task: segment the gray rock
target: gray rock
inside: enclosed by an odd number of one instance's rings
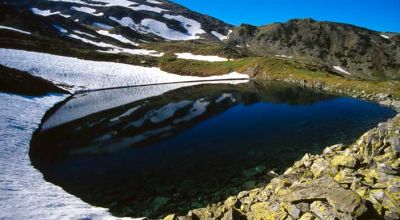
[[[241,212],[235,209],[230,209],[229,211],[225,213],[221,219],[222,220],[245,220],[246,218]]]
[[[362,200],[358,194],[350,190],[341,189],[337,189],[328,193],[326,198],[329,204],[336,210],[340,211],[340,212],[348,214],[354,217],[358,217],[363,215],[367,210],[367,208],[364,201]]]
[[[394,152],[399,153],[400,153],[400,137],[398,136],[394,137],[393,136],[390,140],[391,147]]]
[[[310,205],[310,209],[315,215],[321,219],[326,220],[334,220],[339,219],[343,220],[352,219],[352,217],[348,215],[343,214],[336,211],[326,203],[325,203],[321,201],[315,201]]]
[[[301,210],[301,212],[305,213],[310,211],[310,204],[305,202],[301,203],[296,204],[296,206]]]
[[[300,217],[301,211],[297,206],[292,204],[288,204],[285,208],[289,215],[295,219],[298,219]]]
[[[243,47],[250,45],[248,49],[256,55],[263,56],[268,56],[283,55],[297,57],[305,57],[327,66],[327,70],[348,77],[348,75],[337,71],[332,68],[334,66],[340,66],[350,73],[352,77],[360,77],[366,79],[372,79],[378,77],[394,79],[399,79],[400,59],[400,55],[398,52],[400,48],[400,42],[382,38],[377,32],[360,28],[350,25],[331,22],[319,22],[312,19],[294,19],[284,23],[275,23],[270,25],[259,27],[248,25],[242,25],[234,29],[227,42],[232,45],[239,45]],[[388,94],[381,94],[378,96],[385,98],[389,96]]]

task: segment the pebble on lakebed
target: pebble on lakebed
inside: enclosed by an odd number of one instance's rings
[[[174,214],[166,216],[164,220],[187,219],[221,219],[225,220],[232,219],[400,219],[400,114],[385,123],[381,123],[375,128],[367,132],[350,146],[336,145],[326,148],[321,155],[315,155],[307,154],[281,175],[273,179],[266,187],[256,188],[250,191],[241,192],[236,196],[232,196],[222,202],[205,207],[189,211],[185,217]]]

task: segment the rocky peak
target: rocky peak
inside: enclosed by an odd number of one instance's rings
[[[328,66],[338,73],[348,77],[357,77],[369,79],[400,79],[400,43],[396,39],[397,35],[393,34],[385,35],[381,33],[352,25],[332,22],[321,22],[309,18],[305,19],[292,19],[285,23],[276,23],[260,27],[242,26],[235,28],[229,38],[228,43],[246,47],[252,52],[261,56],[280,56],[306,59],[323,65]]]

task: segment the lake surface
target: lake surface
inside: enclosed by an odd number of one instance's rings
[[[391,109],[382,107],[376,104],[346,97],[339,97],[281,83],[260,83],[251,82],[245,84],[191,85],[181,88],[164,90],[169,85],[131,88],[101,91],[77,95],[65,103],[50,110],[42,124],[42,128],[35,133],[31,144],[30,155],[33,165],[42,172],[46,180],[62,187],[68,192],[93,205],[110,208],[111,212],[118,216],[147,217],[156,217],[175,212],[184,213],[191,209],[203,207],[210,203],[222,201],[231,195],[260,186],[266,185],[271,178],[270,171],[281,172],[306,153],[318,153],[327,146],[339,143],[351,143],[366,131],[397,114]],[[165,91],[169,91],[149,98],[142,94],[154,94],[150,91]]]

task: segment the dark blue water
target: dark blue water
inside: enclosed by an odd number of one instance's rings
[[[160,96],[125,104],[118,107],[93,113],[82,118],[37,133],[32,143],[31,156],[34,165],[43,172],[45,178],[90,203],[110,208],[114,214],[122,216],[146,216],[157,217],[167,213],[182,212],[222,200],[241,191],[267,184],[271,177],[268,173],[271,169],[279,173],[283,171],[306,153],[319,153],[324,147],[339,143],[350,144],[367,130],[395,115],[394,111],[376,104],[345,97],[337,97],[283,84],[273,84],[261,85],[248,84],[239,86],[227,85],[223,86],[219,85],[196,86],[172,91]],[[126,96],[135,94],[134,90],[125,90]]]

